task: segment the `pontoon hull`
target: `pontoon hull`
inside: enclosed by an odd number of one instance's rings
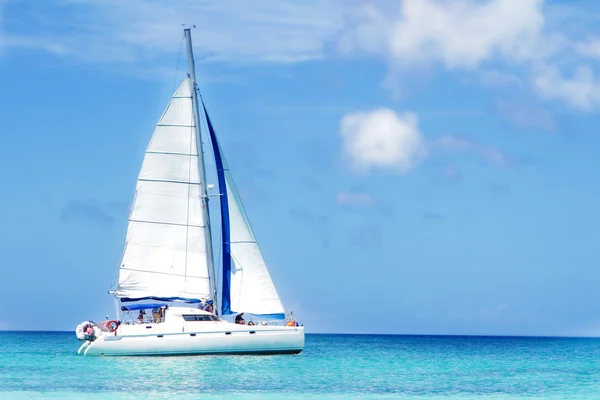
[[[304,345],[304,327],[279,327],[259,326],[255,327],[243,326],[247,329],[237,329],[214,331],[180,332],[165,333],[155,332],[143,335],[123,335],[108,333],[99,337],[94,342],[85,342],[78,352],[85,355],[108,356],[204,355],[229,354],[296,354],[302,352]]]

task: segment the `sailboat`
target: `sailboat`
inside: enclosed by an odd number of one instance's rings
[[[196,82],[190,29],[184,29],[188,60],[188,75],[172,96],[155,129],[143,161],[137,182],[135,196],[128,223],[126,243],[116,286],[111,292],[115,299],[117,318],[100,322],[84,321],[76,329],[76,336],[83,341],[78,353],[86,356],[217,354],[270,354],[299,353],[303,350],[305,338],[304,329],[289,312],[287,316],[268,270],[244,209]],[[209,198],[218,198],[220,205],[220,250],[222,257],[219,288],[214,264]],[[205,134],[215,159],[218,193],[210,194],[215,185],[207,185],[201,126],[201,120],[206,124]],[[227,316],[235,316],[235,321],[229,321]]]

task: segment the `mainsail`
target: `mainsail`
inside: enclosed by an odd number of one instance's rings
[[[285,318],[284,309],[267,268],[241,201],[206,109],[204,108],[205,115],[217,168],[217,174],[221,197],[221,210],[223,257],[222,291],[221,296],[222,311],[223,315],[242,312],[273,318]]]
[[[129,219],[125,251],[121,264],[116,296],[131,300],[149,297],[188,300],[192,299],[211,298],[206,246],[207,224],[203,215],[198,158],[198,141],[195,130],[192,96],[188,77],[175,92],[158,123],[146,152],[137,182],[135,198]]]

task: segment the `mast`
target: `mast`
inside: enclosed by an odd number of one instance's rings
[[[206,251],[210,290],[212,297],[214,314],[218,314],[218,302],[216,290],[212,240],[210,218],[204,161],[203,143],[201,137],[199,112],[197,94],[197,87],[195,75],[195,67],[194,62],[190,28],[186,28],[184,31],[186,42],[188,61],[188,74],[190,78],[190,92],[192,96],[192,103],[194,118],[194,127],[196,136],[198,156],[198,162],[200,181],[200,193],[202,204],[202,210],[205,223],[207,228],[205,233]]]

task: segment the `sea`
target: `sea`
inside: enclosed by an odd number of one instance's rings
[[[72,332],[0,332],[0,399],[318,399],[600,399],[600,339],[573,338],[495,337],[307,334],[305,350],[298,355],[264,356],[182,356],[160,357],[84,357],[76,354],[80,343]]]

